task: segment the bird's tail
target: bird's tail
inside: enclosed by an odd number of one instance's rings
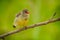
[[[16,28],[15,24],[14,26],[13,24],[13,28]]]

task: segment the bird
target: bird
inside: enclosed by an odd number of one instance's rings
[[[26,28],[27,28],[28,23],[29,19],[29,14],[30,14],[28,10],[26,9],[23,10],[17,14],[16,14],[13,24],[13,28],[16,28],[18,26],[22,26]]]

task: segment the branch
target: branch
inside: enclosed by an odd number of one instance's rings
[[[29,26],[28,25],[26,29],[25,27],[18,29],[14,30],[1,35],[0,34],[0,38],[5,38],[7,36],[20,32],[28,29],[36,27],[45,25],[51,23],[58,21],[60,21],[60,18],[55,18],[57,19],[51,19],[44,22],[42,22],[35,24]]]
[[[50,20],[53,19],[56,14],[56,12],[51,16]]]

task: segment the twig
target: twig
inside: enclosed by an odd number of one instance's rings
[[[10,35],[23,31],[28,29],[36,27],[45,25],[51,23],[58,21],[60,21],[60,18],[55,18],[57,19],[46,20],[48,21],[42,22],[35,24],[28,26],[26,27],[28,28],[22,28],[15,30],[8,32],[4,34],[0,35],[0,38],[3,38]]]
[[[51,16],[50,20],[53,19],[56,14],[56,12]]]
[[[55,18],[53,17],[57,14],[55,12],[52,17],[50,17],[52,18],[44,22],[37,23],[26,27],[25,29],[25,27],[21,28],[8,32],[1,35],[0,36],[1,39],[5,40],[5,37],[16,33],[26,30],[32,28],[45,25],[51,23],[58,21],[60,21],[60,18],[53,19]]]

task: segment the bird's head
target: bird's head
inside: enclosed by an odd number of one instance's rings
[[[26,9],[24,9],[23,12],[23,14],[29,14],[29,11]]]

